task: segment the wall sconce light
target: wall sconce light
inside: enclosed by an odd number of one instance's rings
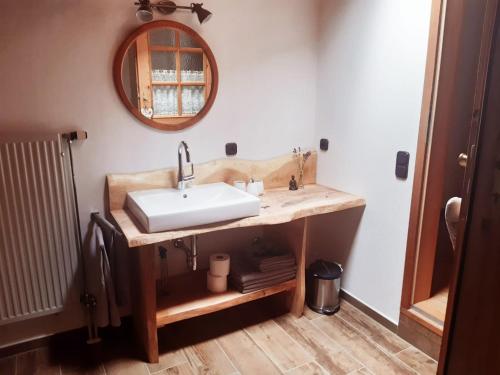
[[[203,3],[191,3],[190,6],[180,6],[176,5],[173,1],[166,1],[162,0],[157,3],[151,3],[150,0],[141,0],[134,4],[139,6],[136,12],[136,15],[139,20],[143,22],[149,22],[153,20],[153,9],[155,9],[161,13],[166,15],[174,13],[178,9],[184,9],[191,10],[192,13],[196,13],[196,14],[201,25],[210,19],[212,15],[212,13],[204,8],[203,7]]]

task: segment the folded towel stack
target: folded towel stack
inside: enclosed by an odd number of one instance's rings
[[[233,286],[241,293],[248,293],[278,284],[295,278],[297,269],[294,255],[288,252],[270,250],[266,249],[265,251],[252,251],[244,253],[235,259],[232,263],[230,275],[230,280]]]
[[[289,253],[284,254],[276,255],[268,254],[270,255],[258,255],[251,257],[252,263],[257,267],[259,271],[264,272],[273,271],[295,266],[295,257]]]

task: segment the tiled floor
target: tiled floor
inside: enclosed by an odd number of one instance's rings
[[[203,317],[174,324],[159,330],[160,350],[160,364],[146,364],[135,358],[132,342],[128,335],[106,340],[100,346],[92,348],[44,348],[0,360],[0,374],[122,374],[126,375],[171,374],[329,374],[436,374],[436,362],[416,349],[348,303],[343,302],[341,310],[334,316],[327,317],[308,310],[300,320],[288,314],[278,315],[270,312],[269,305],[254,303]]]

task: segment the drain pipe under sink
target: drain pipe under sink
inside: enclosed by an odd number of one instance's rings
[[[174,240],[174,247],[181,249],[185,252],[186,256],[186,260],[188,267],[194,271],[198,270],[197,269],[197,258],[198,254],[197,243],[197,236],[195,235],[190,236],[191,242],[191,247],[189,247],[185,244],[183,239],[178,239]]]

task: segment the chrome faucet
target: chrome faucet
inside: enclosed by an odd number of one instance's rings
[[[190,156],[187,144],[183,141],[180,141],[178,148],[178,163],[177,186],[178,190],[184,190],[186,187],[186,182],[194,179],[194,168],[190,158]],[[191,174],[187,175],[184,174],[184,168],[182,158],[182,152],[183,148],[185,153],[186,159],[186,163],[191,163]]]

